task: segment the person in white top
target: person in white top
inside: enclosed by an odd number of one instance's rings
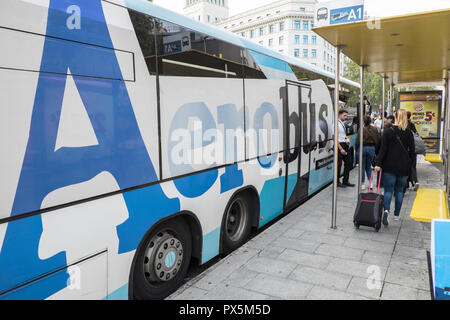
[[[338,116],[339,120],[338,127],[338,142],[339,142],[338,146],[339,150],[338,161],[338,173],[340,174],[342,166],[342,162],[344,162],[344,174],[342,183],[338,179],[338,187],[344,188],[347,187],[354,187],[355,185],[349,182],[349,175],[352,168],[351,158],[349,154],[348,154],[350,147],[349,141],[346,132],[346,127],[344,122],[348,119],[348,111],[344,110],[340,110]]]

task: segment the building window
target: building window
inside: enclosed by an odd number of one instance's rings
[[[295,57],[299,57],[299,51],[300,53],[299,49],[295,49],[294,51],[294,55]]]
[[[254,30],[251,30],[250,33],[250,38],[254,38]]]
[[[295,35],[294,39],[294,43],[297,44],[301,43],[300,42],[300,36],[299,35]]]
[[[308,44],[308,37],[309,36],[305,35],[303,37],[303,44]]]
[[[296,20],[295,22],[294,20],[294,29],[296,30],[300,30],[300,24],[301,26],[300,21]]]
[[[259,31],[259,35],[262,36],[264,35],[264,28],[260,28]]]
[[[262,45],[263,45],[263,41],[259,41],[259,44]]]
[[[269,25],[269,33],[273,33],[274,31],[274,25]]]
[[[244,33],[243,31],[241,34],[242,37],[245,37],[246,35],[245,31]]]
[[[316,49],[312,49],[311,54],[312,58],[316,58],[317,57],[317,53]]]
[[[269,39],[269,47],[272,47],[273,45],[273,39]]]
[[[309,22],[307,21],[303,21],[302,25],[303,29],[304,30],[308,30],[309,26]]]
[[[279,27],[279,31],[284,31],[284,22],[280,22]]]
[[[306,58],[308,57],[308,49],[303,49],[303,57]]]
[[[210,15],[207,16],[207,21],[210,22]]]
[[[305,8],[303,7],[301,7],[300,10],[300,12],[305,12]]]
[[[282,36],[280,37],[279,38],[279,45],[283,45],[284,43],[284,37]]]
[[[314,29],[314,21],[310,21],[311,30],[313,27]]]
[[[317,44],[317,36],[313,35],[311,38],[312,45],[313,43],[314,45]]]

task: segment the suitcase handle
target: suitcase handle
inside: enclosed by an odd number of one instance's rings
[[[377,194],[380,194],[380,190],[382,174],[382,170],[380,170],[379,180],[378,183]],[[372,185],[373,177],[375,170],[372,170],[371,174],[371,178],[370,179],[368,192],[369,192],[370,194]]]

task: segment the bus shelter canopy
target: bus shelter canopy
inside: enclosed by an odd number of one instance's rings
[[[359,22],[313,28],[315,32],[334,46],[343,46],[342,52],[360,66],[366,66],[368,71],[377,73],[388,78],[388,82],[393,84],[425,82],[436,82],[448,78],[446,70],[450,69],[450,9],[434,11],[369,20]]]

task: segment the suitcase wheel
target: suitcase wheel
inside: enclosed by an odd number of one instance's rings
[[[360,226],[359,224],[355,222],[354,225],[357,230],[358,228],[359,230]]]

